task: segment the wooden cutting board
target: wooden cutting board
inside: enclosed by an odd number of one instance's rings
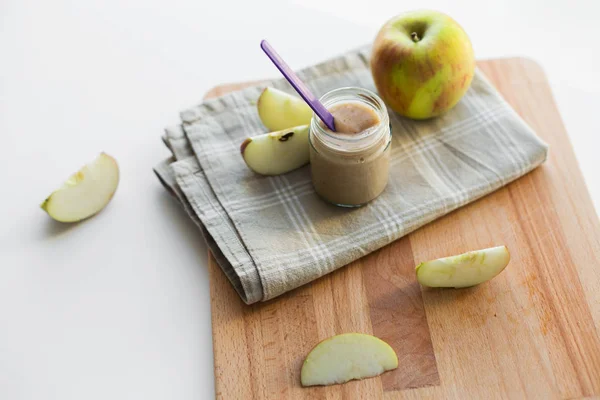
[[[454,398],[458,399],[529,398],[578,398],[600,394],[600,225],[542,68],[525,58],[482,61],[479,66],[507,100],[550,146],[549,160],[541,167],[504,188],[434,222],[372,254],[310,284],[271,301],[248,307],[240,300],[213,258],[209,257],[216,395],[223,399]],[[399,368],[380,377],[328,387],[301,388],[299,376],[303,360],[312,347],[325,338],[345,332],[362,332],[376,335],[390,344],[399,356]],[[422,261],[505,243],[513,256],[508,268],[492,281],[473,288],[437,290],[421,288],[415,280],[414,266]],[[215,87],[206,97],[219,95],[248,85],[240,84]]]

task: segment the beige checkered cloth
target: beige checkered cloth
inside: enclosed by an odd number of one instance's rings
[[[163,139],[174,156],[156,166],[155,171],[165,186],[176,196],[203,233],[220,266],[244,302],[251,303],[268,300],[316,279],[388,244],[427,223],[491,192],[534,169],[546,159],[547,147],[501,97],[478,70],[468,92],[456,107],[444,116],[424,122],[412,121],[390,112],[393,136],[389,184],[381,196],[360,209],[344,209],[327,204],[316,195],[311,184],[309,165],[282,176],[268,177],[257,175],[247,168],[240,154],[240,145],[246,137],[266,132],[256,112],[256,101],[264,86],[272,86],[293,93],[291,87],[281,79],[212,99],[181,113],[182,125],[168,128]],[[317,96],[339,87],[354,86],[375,90],[368,66],[369,48],[366,47],[301,71],[299,76]]]

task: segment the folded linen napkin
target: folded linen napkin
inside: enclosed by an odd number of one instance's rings
[[[189,215],[201,229],[219,264],[245,303],[268,300],[307,283],[386,245],[427,223],[491,192],[537,167],[546,159],[547,147],[501,97],[481,73],[477,70],[470,89],[457,106],[444,116],[426,121],[411,121],[390,111],[393,136],[389,184],[382,195],[361,209],[346,209],[333,206],[320,199],[312,189],[309,165],[281,176],[269,177],[257,175],[247,168],[240,154],[240,145],[246,137],[266,132],[259,119],[256,109],[256,101],[263,87],[270,86],[292,93],[291,87],[282,78],[206,101],[181,113],[181,125],[167,128],[163,139],[172,152],[174,157],[156,166],[155,171],[165,186],[178,198]],[[375,91],[368,64],[370,48],[365,47],[300,71],[299,76],[317,96],[342,86],[359,86]]]

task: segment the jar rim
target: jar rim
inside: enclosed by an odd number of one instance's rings
[[[389,118],[385,104],[379,96],[370,90],[360,87],[342,87],[330,91],[321,96],[319,100],[327,108],[335,104],[351,102],[358,102],[367,106],[377,113],[380,121],[375,125],[358,134],[347,134],[331,132],[321,123],[321,119],[314,113],[310,126],[313,133],[319,140],[329,147],[337,147],[341,144],[360,146],[360,148],[341,150],[345,152],[361,151],[369,147],[389,130]],[[364,143],[364,147],[359,145]]]

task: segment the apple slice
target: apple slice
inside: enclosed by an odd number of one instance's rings
[[[423,286],[434,287],[449,287],[460,288],[473,286],[488,281],[500,273],[508,264],[510,260],[510,254],[506,246],[501,246],[481,250],[468,252],[460,255],[437,259],[419,264],[416,268],[417,279]]]
[[[112,198],[117,188],[119,181],[119,169],[116,160],[105,153],[101,153],[97,158],[74,174],[60,188],[55,191],[41,204],[41,208],[47,212],[53,219],[62,222],[76,222],[92,216],[104,208]]]
[[[398,359],[394,350],[385,342],[376,337],[370,335],[357,333],[346,333],[329,338],[317,344],[305,359],[301,372],[301,382],[303,386],[328,385],[344,383],[354,379],[360,379],[377,376],[384,372],[398,367]]]
[[[304,165],[309,162],[309,143],[308,141],[309,129],[308,125],[303,125],[288,129],[256,136],[246,139],[241,146],[241,153],[244,160],[249,168],[258,173],[264,175],[278,175],[291,171]]]
[[[271,131],[278,131],[301,125],[309,125],[313,114],[312,109],[300,98],[288,94],[280,90],[269,87],[266,87],[261,94],[257,102],[257,107],[260,119],[265,126]]]

